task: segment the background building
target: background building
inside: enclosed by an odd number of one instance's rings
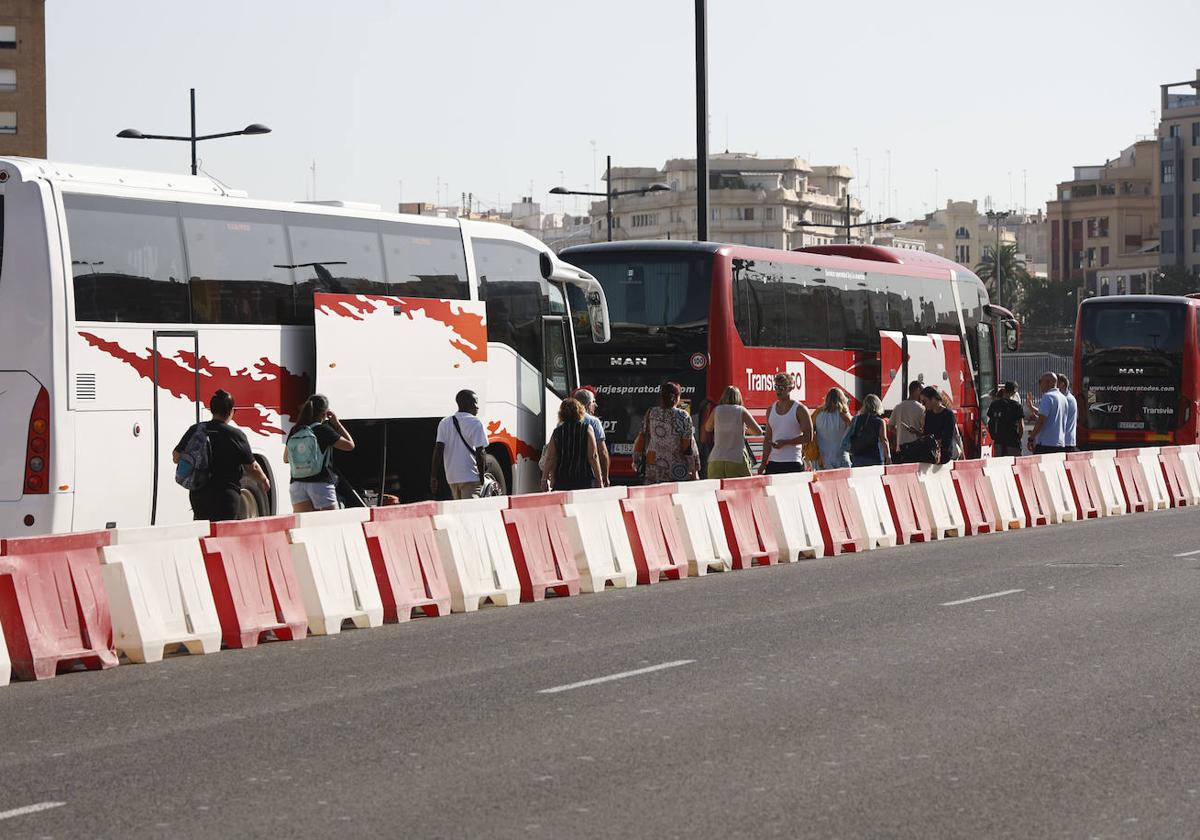
[[[1155,192],[1158,170],[1158,142],[1152,139],[1137,142],[1103,165],[1074,167],[1074,179],[1057,185],[1057,199],[1048,203],[1047,214],[1050,226],[1050,253],[1049,280],[1070,281],[1090,295],[1144,293],[1151,290],[1159,259],[1158,246],[1159,202]]]
[[[710,240],[782,249],[845,241],[844,226],[847,210],[847,191],[853,173],[845,166],[811,166],[801,158],[761,159],[752,154],[728,152],[711,156],[709,164]],[[657,183],[666,184],[671,190],[619,197],[613,200],[613,239],[695,239],[697,235],[696,159],[671,159],[660,169],[652,167],[612,167],[610,188],[617,191],[641,189]],[[606,202],[602,199],[591,203],[591,241],[606,240]],[[851,197],[849,204],[851,223],[859,222],[863,212],[860,203]],[[860,241],[866,229],[852,229],[852,241]]]
[[[979,212],[977,201],[973,200],[969,202],[948,200],[945,208],[926,214],[923,219],[912,221],[893,229],[892,235],[900,239],[924,243],[924,250],[955,261],[972,270],[997,243],[996,230],[985,214]],[[1001,228],[999,239],[1000,245],[1016,245],[1016,237],[1013,231]]]
[[[43,158],[47,157],[46,122],[46,93],[44,0],[5,0],[0,6],[0,154]]]
[[[1161,120],[1158,131],[1161,158],[1157,178],[1160,190],[1161,238],[1160,243],[1160,263],[1162,267],[1187,267],[1195,277],[1200,278],[1200,70],[1196,70],[1196,80],[1161,85]]]

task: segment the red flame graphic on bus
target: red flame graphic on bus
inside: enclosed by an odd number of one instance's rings
[[[487,427],[489,440],[496,441],[503,443],[514,457],[522,457],[537,462],[542,454],[533,446],[521,440],[507,431],[500,421],[490,421]]]
[[[422,312],[429,318],[447,326],[457,337],[450,340],[451,346],[461,352],[473,363],[487,362],[487,332],[485,319],[481,316],[462,309],[461,302],[441,299],[405,298],[386,296],[333,294],[321,293],[315,296],[317,309],[327,314],[359,320],[385,307],[389,307],[406,315],[410,320],[415,318],[415,313]]]
[[[232,394],[239,407],[235,409],[234,420],[238,426],[261,435],[282,434],[283,429],[272,423],[268,408],[290,416],[312,392],[308,374],[296,374],[262,356],[251,368],[234,369],[217,365],[202,354],[198,360],[193,353],[179,351],[172,359],[158,353],[158,386],[175,396],[190,399],[195,398],[196,370],[200,372],[200,401],[206,404],[216,390],[223,389]],[[91,345],[130,366],[143,378],[153,381],[155,352],[147,347],[145,356],[121,347],[117,342],[105,340],[93,334],[81,331],[79,335]]]

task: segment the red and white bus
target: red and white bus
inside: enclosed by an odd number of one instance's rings
[[[1075,340],[1075,367],[1078,381],[1074,383],[1078,405],[1077,444],[1084,448],[1134,447],[1147,445],[1200,443],[1200,296],[1127,295],[1098,297],[1084,300],[1078,312]]]
[[[269,493],[250,477],[243,484],[244,516],[288,510],[282,439],[301,403],[313,391],[325,392],[358,441],[357,448],[334,459],[350,495],[369,501],[386,493],[408,500],[425,498],[436,420],[453,410],[456,390],[476,389],[489,437],[489,469],[515,492],[538,489],[537,459],[560,400],[579,381],[564,286],[578,289],[600,342],[607,338],[603,291],[594,280],[557,259],[543,244],[510,226],[392,214],[359,206],[253,201],[206,178],[134,172],[11,158],[0,161],[0,536],[177,522],[191,517],[186,493],[174,483],[170,451],[218,387],[232,392],[238,405],[232,421],[245,431],[273,486]]]
[[[602,347],[586,339],[587,322],[577,321],[577,341],[582,379],[596,388],[614,454],[614,474],[631,475],[630,454],[644,411],[656,402],[659,385],[668,378],[679,382],[697,420],[728,384],[740,387],[747,407],[762,417],[773,400],[773,374],[785,370],[797,375],[796,399],[811,407],[819,405],[830,387],[841,387],[855,403],[874,391],[889,410],[905,398],[906,382],[918,379],[949,394],[958,413],[967,454],[972,455],[988,444],[981,419],[996,379],[999,334],[1015,349],[1018,329],[1009,311],[989,304],[983,283],[963,266],[924,252],[867,246],[830,245],[787,251],[724,244],[669,241],[632,241],[571,247],[561,256],[597,279],[606,291],[613,340]]]

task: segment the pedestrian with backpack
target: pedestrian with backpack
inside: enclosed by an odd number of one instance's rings
[[[285,445],[284,458],[290,469],[290,496],[294,512],[298,513],[333,509],[337,508],[336,480],[331,464],[332,450],[353,451],[355,444],[352,437],[329,408],[328,398],[314,393],[301,407],[296,423],[289,432]]]
[[[891,463],[891,452],[888,437],[887,421],[882,417],[882,401],[876,394],[869,394],[865,398],[859,411],[853,420],[846,435],[847,448],[852,467],[871,466]]]
[[[189,498],[195,520],[224,521],[238,519],[242,479],[246,466],[268,493],[270,489],[270,481],[253,454],[245,433],[229,423],[235,405],[233,396],[224,390],[216,390],[207,404],[213,419],[190,426],[173,450],[172,459],[176,466],[176,482],[189,490]]]
[[[485,452],[488,442],[482,422],[478,419],[479,403],[476,393],[470,390],[462,390],[456,394],[457,412],[442,419],[438,425],[431,467],[430,490],[435,499],[440,494],[439,465],[443,468],[451,496],[454,500],[481,497],[486,467]]]

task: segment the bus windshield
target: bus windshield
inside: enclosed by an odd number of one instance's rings
[[[707,323],[709,302],[710,262],[708,258],[677,254],[663,255],[623,253],[619,255],[589,254],[571,255],[571,261],[580,268],[592,274],[604,288],[613,329],[655,327],[697,327]]]
[[[1155,303],[1104,303],[1084,306],[1081,315],[1080,341],[1082,385],[1087,404],[1086,425],[1091,429],[1165,432],[1175,428],[1182,367],[1187,308],[1178,304]]]

